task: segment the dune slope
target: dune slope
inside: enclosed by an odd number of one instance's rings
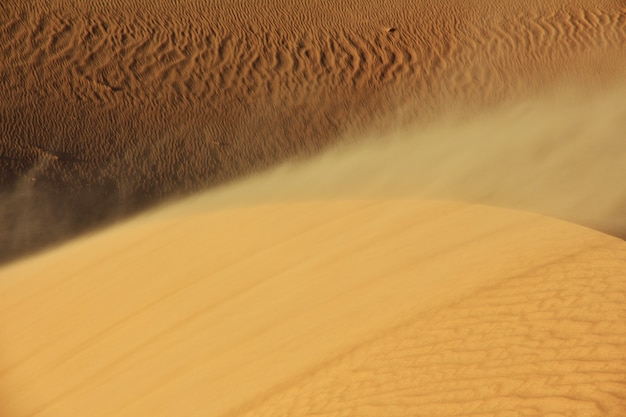
[[[481,1],[469,6],[462,2],[395,1],[390,4],[372,1],[304,2],[281,0],[211,2],[187,0],[178,2],[163,1],[5,0],[0,8],[0,97],[0,260],[50,243],[170,197],[184,194],[248,174],[289,158],[318,152],[348,132],[361,132],[408,121],[432,119],[451,108],[475,112],[487,106],[544,92],[556,83],[571,83],[589,88],[601,88],[624,75],[625,8],[622,1],[535,1],[513,2]]]
[[[533,214],[459,203],[357,200],[260,206],[181,216],[180,208],[147,216],[0,270],[0,392],[6,417],[87,415],[98,416],[354,415],[373,416],[533,415],[620,416],[626,411],[626,314],[623,301],[626,294],[626,242],[571,224]]]

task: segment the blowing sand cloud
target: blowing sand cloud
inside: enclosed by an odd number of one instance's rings
[[[542,213],[575,222],[623,237],[626,236],[626,145],[623,128],[626,112],[623,99],[626,88],[621,87],[595,94],[569,92],[536,100],[512,103],[473,117],[450,117],[426,127],[416,126],[337,148],[312,161],[290,163],[262,176],[196,198],[192,206],[197,208],[225,204],[243,204],[306,199],[369,198],[429,198],[457,200],[503,206]]]

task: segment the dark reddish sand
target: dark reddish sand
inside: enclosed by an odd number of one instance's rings
[[[436,120],[451,109],[471,114],[503,102],[537,95],[564,83],[590,89],[602,88],[625,75],[620,61],[625,52],[626,18],[623,1],[524,1],[508,3],[483,0],[470,6],[460,1],[432,3],[425,1],[333,1],[312,3],[287,0],[209,2],[188,0],[176,2],[139,0],[117,1],[4,0],[0,12],[0,262],[104,224],[168,198],[184,195],[262,170],[286,159],[314,155],[345,137],[380,131],[406,123]]]

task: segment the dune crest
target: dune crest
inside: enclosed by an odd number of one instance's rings
[[[359,415],[414,415],[419,409],[440,415],[455,415],[467,409],[494,415],[508,410],[617,416],[626,409],[623,396],[626,359],[620,348],[626,341],[622,302],[626,283],[620,275],[626,266],[626,243],[578,226],[532,214],[456,203],[391,201],[346,201],[274,205],[219,211],[189,217],[139,219],[24,262],[0,270],[0,389],[9,407],[7,417],[82,414],[116,416],[155,415],[285,415],[352,411]]]

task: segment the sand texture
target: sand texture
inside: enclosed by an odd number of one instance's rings
[[[0,417],[134,417],[251,416],[296,417],[523,416],[626,417],[626,0],[318,0],[0,0]]]
[[[99,416],[314,416],[420,416],[482,415],[487,416],[622,416],[626,410],[626,325],[625,294],[626,243],[586,228],[532,214],[458,203],[355,200],[266,206],[213,211],[191,217],[159,212],[0,271],[0,390],[4,415],[9,417],[86,415]]]
[[[171,1],[4,0],[0,9],[0,213],[0,258],[5,260],[137,211],[165,198],[179,196],[249,174],[294,157],[313,155],[346,136],[418,120],[434,120],[451,109],[470,114],[505,102],[544,93],[563,83],[594,91],[625,77],[626,7],[622,1],[541,1],[507,2],[481,0],[470,4],[460,1],[328,1],[311,3],[291,0]]]

